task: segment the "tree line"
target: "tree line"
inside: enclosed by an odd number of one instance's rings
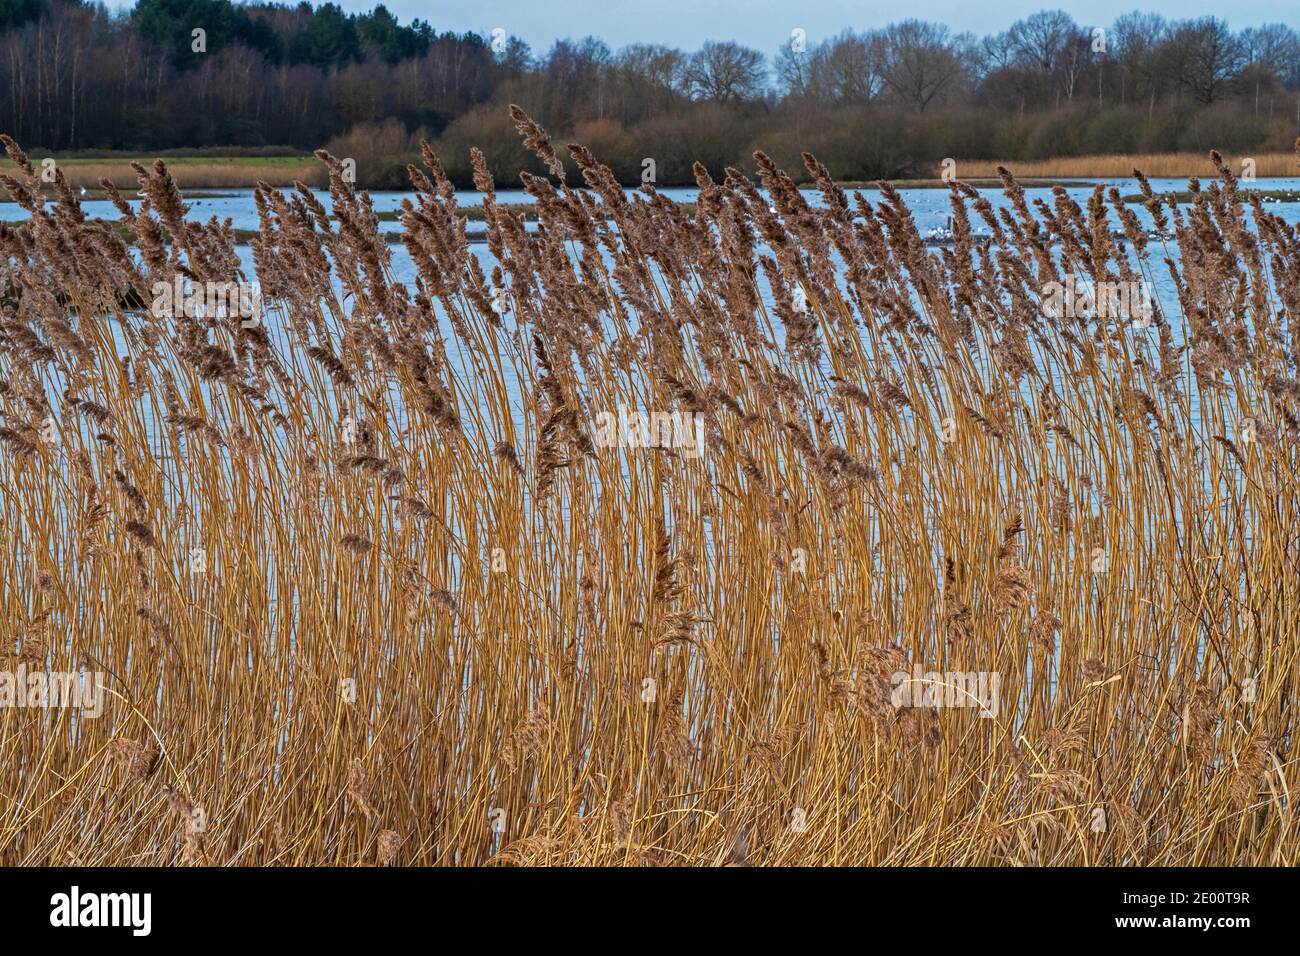
[[[357,160],[358,174],[369,185],[396,185],[421,136],[435,140],[453,178],[469,183],[468,148],[479,145],[503,183],[534,167],[506,114],[505,105],[516,101],[559,139],[574,138],[589,146],[628,183],[650,172],[659,183],[689,182],[694,159],[714,169],[746,164],[753,148],[762,147],[794,171],[801,149],[812,149],[840,179],[921,175],[942,157],[1023,160],[1065,155],[1200,150],[1284,150],[1300,131],[1300,35],[1282,23],[1235,31],[1214,16],[1178,21],[1135,11],[1107,25],[1078,24],[1063,11],[1041,11],[985,37],[953,32],[944,24],[910,19],[879,28],[814,39],[795,29],[766,52],[727,41],[704,40],[694,51],[641,43],[614,50],[598,38],[561,39],[539,54],[515,36],[442,33],[421,19],[402,25],[382,4],[365,14],[348,14],[335,4],[233,4],[227,0],[143,0],[118,13],[84,0],[0,0],[0,126],[31,148],[58,151],[146,151],[208,147],[312,149],[323,144]]]

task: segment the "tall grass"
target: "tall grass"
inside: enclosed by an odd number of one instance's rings
[[[1140,169],[1146,176],[1161,178],[1180,178],[1204,175],[1206,171],[1204,155],[1194,153],[1140,153],[1057,157],[1035,161],[1018,161],[1004,165],[1013,166],[1019,177],[1059,177],[1131,178],[1134,169]],[[1254,175],[1258,177],[1294,177],[1300,174],[1300,164],[1294,154],[1270,152],[1225,156],[1225,163],[1238,177],[1244,173],[1244,160],[1253,159],[1255,166]],[[1000,163],[981,160],[957,160],[957,174],[966,178],[996,177]],[[936,168],[936,177],[941,172]]]
[[[324,185],[325,177],[321,168],[308,157],[285,156],[281,157],[233,157],[218,159],[199,157],[169,158],[166,163],[178,187],[194,189],[233,188],[251,188],[262,182],[272,186],[290,187],[299,180],[315,187]],[[122,181],[131,179],[133,161],[126,159],[56,159],[55,164],[72,188],[94,187],[103,179]],[[12,174],[14,170],[10,166],[5,172]],[[39,161],[36,170],[41,171]]]
[[[228,228],[190,221],[169,168],[137,168],[145,208],[118,207],[140,244],[134,255],[108,227],[85,221],[64,179],[54,205],[35,198],[37,170],[7,141],[21,174],[0,180],[28,209],[28,229],[2,229],[1,667],[106,672],[111,696],[98,720],[70,709],[0,708],[0,865],[743,864],[1296,864],[1297,536],[1297,235],[1238,188],[1228,168],[1187,207],[1149,199],[1163,235],[1151,240],[1114,191],[1032,209],[1009,174],[1004,214],[966,186],[951,186],[955,245],[929,252],[896,191],[850,200],[810,155],[804,158],[826,201],[817,209],[760,153],[758,184],[733,171],[717,183],[699,166],[700,200],[690,214],[650,190],[630,200],[589,152],[572,148],[590,189],[569,190],[546,132],[516,110],[518,129],[553,175],[523,177],[541,218],[536,233],[496,199],[481,155],[473,155],[495,265],[479,265],[439,160],[426,149],[402,223],[419,279],[398,283],[372,207],[325,152],[334,217],[309,193],[260,188],[256,275],[269,304],[261,327],[218,316],[161,319],[142,307],[154,282],[244,280]],[[1070,270],[1107,282],[1171,274],[1178,290],[1151,325],[1044,316],[1041,289]],[[617,407],[702,414],[706,449],[600,447],[594,422]],[[895,673],[913,670],[1000,674],[997,716],[972,708],[894,707]],[[986,244],[972,238],[972,214],[994,235]]]

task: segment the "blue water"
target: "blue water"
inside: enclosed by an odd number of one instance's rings
[[[229,195],[191,200],[188,218],[197,222],[216,217],[219,221],[229,218],[235,229],[258,229],[259,223],[252,190],[235,190]],[[918,228],[922,234],[943,228],[952,212],[947,189],[902,189],[901,193],[911,210]],[[373,192],[371,196],[377,212],[399,211],[403,199],[415,197],[410,192]],[[403,246],[395,245],[393,249],[393,278],[406,282],[414,281],[414,268]],[[1300,178],[1274,178],[1242,183],[1243,188],[1300,190]],[[89,218],[118,219],[117,210],[107,201],[82,202],[82,207]],[[1291,224],[1300,226],[1300,203],[1269,203],[1269,210]],[[1124,196],[1140,192],[1135,179],[1092,179],[1087,182],[1114,186]],[[661,194],[677,202],[694,203],[699,189],[681,187],[658,190]],[[1186,190],[1187,179],[1152,179],[1150,184],[1158,192]],[[520,189],[497,192],[498,202],[531,204],[534,199]],[[981,189],[981,193],[996,210],[1011,205],[1000,189]],[[473,191],[457,191],[456,203],[462,206],[480,205],[482,195]],[[1066,193],[1081,206],[1085,206],[1093,187],[1068,187]],[[1039,197],[1051,205],[1055,199],[1050,188],[1025,189],[1027,202]],[[474,250],[484,265],[494,262],[484,243],[474,243]],[[1140,204],[1129,205],[1144,226],[1152,226],[1150,216]],[[381,232],[390,233],[402,231],[400,221],[380,222]],[[806,189],[803,194],[812,205],[822,206],[820,193]],[[329,192],[317,189],[311,191],[328,209],[331,205]],[[874,204],[880,200],[880,192],[862,189],[864,199]],[[251,276],[251,250],[245,245],[240,251]],[[982,222],[972,213],[972,225],[978,234]],[[482,223],[470,223],[470,231],[482,230]],[[132,200],[134,208],[138,208],[139,198]],[[1112,212],[1114,227],[1119,228]],[[627,190],[629,196],[637,191]]]

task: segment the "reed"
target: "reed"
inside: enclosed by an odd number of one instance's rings
[[[1207,171],[1204,155],[1197,153],[1154,153],[1150,154],[1115,154],[1055,157],[1041,160],[994,162],[983,160],[957,160],[958,175],[964,178],[996,177],[999,166],[1009,167],[1020,178],[1044,177],[1073,178],[1131,178],[1134,170],[1139,169],[1150,178],[1182,178],[1205,175]],[[1225,155],[1226,164],[1238,176],[1243,175],[1245,159],[1254,159],[1254,175],[1261,178],[1276,177],[1295,177],[1300,174],[1300,163],[1294,153],[1268,152],[1245,155]],[[941,170],[936,166],[935,175],[940,176]]]
[[[234,157],[218,159],[194,158],[168,159],[168,168],[178,186],[189,189],[217,189],[252,188],[262,181],[272,186],[288,187],[299,181],[315,186],[323,186],[325,182],[323,170],[308,157]],[[101,180],[130,181],[133,176],[131,160],[117,160],[55,159],[56,166],[63,172],[68,184],[75,189],[97,187]],[[13,176],[13,167],[3,170]],[[35,165],[39,173],[42,169],[38,160]],[[49,184],[42,181],[41,185],[47,189]]]
[[[537,231],[493,194],[491,173],[474,153],[491,258],[475,256],[440,161],[426,146],[401,222],[418,280],[398,283],[370,201],[323,152],[332,208],[309,192],[258,188],[261,229],[251,248],[266,307],[260,325],[216,314],[162,318],[147,307],[155,283],[245,281],[228,226],[190,221],[172,169],[136,167],[143,209],[117,201],[133,250],[108,226],[86,221],[61,174],[56,203],[35,196],[39,171],[6,139],[18,171],[0,179],[28,213],[25,228],[0,228],[0,653],[0,668],[104,673],[107,697],[98,719],[69,708],[0,707],[0,864],[45,865],[1171,865],[1294,865],[1298,634],[1297,345],[1300,239],[1242,189],[1225,164],[1187,207],[1150,196],[1161,234],[1152,240],[1115,191],[1031,205],[1006,173],[1007,211],[952,183],[953,246],[928,250],[897,191],[848,198],[811,155],[804,159],[826,202],[816,207],[761,153],[755,182],[733,169],[718,183],[699,166],[700,199],[690,212],[648,189],[630,200],[598,160],[576,145],[560,160],[546,132],[516,109],[520,133],[553,174],[522,177],[537,206]],[[1045,314],[1044,285],[1076,272],[1098,282],[1136,282],[1166,270],[1178,295],[1156,303],[1153,324]],[[703,422],[704,447],[607,447],[609,414],[621,408]],[[899,706],[900,672],[921,704],[927,672],[996,675],[991,708]],[[588,188],[562,186],[563,163],[577,162]]]

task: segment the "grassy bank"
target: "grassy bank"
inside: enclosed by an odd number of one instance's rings
[[[980,188],[999,188],[998,165],[1009,167],[1025,188],[1073,187],[1086,186],[1094,178],[1131,178],[1133,169],[1140,168],[1149,176],[1170,179],[1213,174],[1203,154],[1136,154],[1071,157],[1033,161],[958,160],[955,169],[958,179]],[[259,181],[285,188],[299,181],[315,187],[324,187],[328,175],[319,161],[310,155],[212,157],[206,156],[169,156],[164,158],[177,184],[187,190],[252,189]],[[132,160],[151,166],[154,156],[116,156],[55,159],[75,188],[85,187],[93,193],[85,198],[103,198],[97,187],[101,177],[122,185],[135,182]],[[1300,176],[1300,165],[1293,153],[1255,154],[1255,175],[1260,178]],[[372,157],[366,162],[384,170],[383,184],[390,187],[400,170],[405,161],[419,161],[417,156]],[[897,188],[945,188],[940,165],[934,165],[935,177],[890,181]],[[877,189],[877,181],[841,182],[846,188]],[[1241,156],[1229,159],[1230,168],[1241,174]],[[367,167],[359,168],[360,187],[365,188]],[[0,171],[13,170],[12,161],[2,160]],[[635,180],[622,185],[635,188],[641,184]],[[9,197],[0,189],[0,203]],[[502,188],[517,188],[517,184],[507,183]]]
[[[1120,154],[1067,157],[1029,161],[1015,160],[1005,161],[967,160],[957,159],[956,174],[964,180],[982,177],[996,178],[998,165],[1006,166],[1020,179],[1037,177],[1052,178],[1131,178],[1135,168],[1152,178],[1212,177],[1215,172],[1202,153],[1160,153],[1156,154]],[[1255,177],[1300,177],[1300,164],[1295,153],[1251,153],[1255,166]],[[1237,176],[1242,174],[1244,156],[1229,156],[1224,159]]]
[[[274,186],[291,186],[298,180],[314,186],[323,185],[327,179],[321,163],[310,155],[269,157],[261,156],[248,157],[242,156],[215,158],[209,156],[169,157],[165,160],[177,184],[188,190],[247,189],[262,181]],[[130,165],[133,161],[149,167],[155,161],[153,156],[116,158],[53,158],[73,188],[96,188],[102,178],[123,186],[136,182],[136,174]],[[14,167],[11,161],[0,162],[0,170],[13,175]],[[33,156],[36,166],[40,170],[43,157]],[[6,198],[0,189],[0,199]]]

